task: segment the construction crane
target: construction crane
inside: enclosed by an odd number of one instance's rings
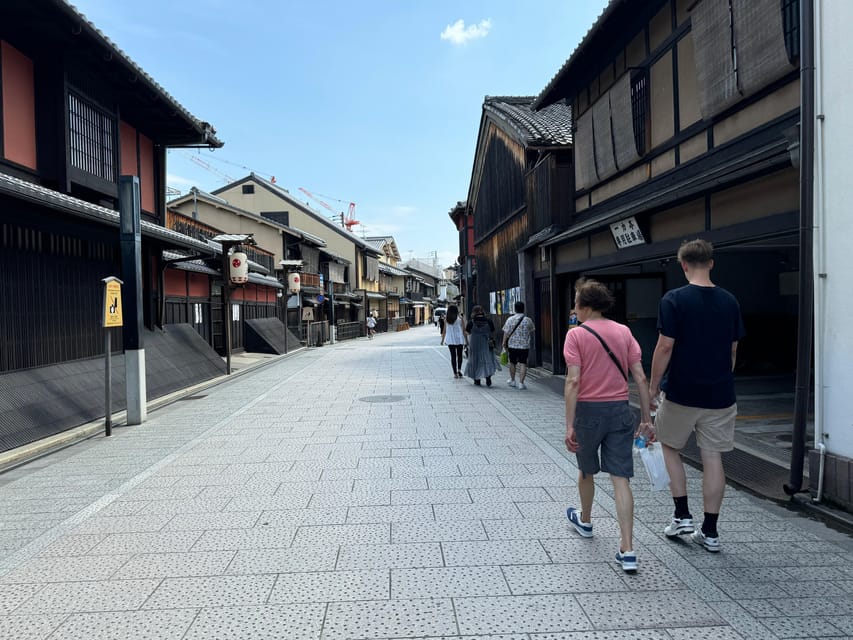
[[[348,203],[348,209],[346,214],[339,213],[330,205],[321,198],[325,198],[342,203],[346,203],[346,201],[319,194],[315,194],[300,186],[299,190],[328,210],[333,212],[336,218],[340,214],[342,224],[348,231],[352,231],[352,227],[361,223],[353,217],[356,205],[353,201]]]

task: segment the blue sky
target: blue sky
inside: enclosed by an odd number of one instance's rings
[[[195,116],[213,124],[226,146],[216,151],[172,151],[169,155],[169,185],[185,192],[193,185],[209,192],[226,183],[220,173],[237,179],[253,170],[306,200],[299,187],[343,201],[323,200],[343,211],[350,200],[356,202],[357,235],[393,235],[403,258],[430,260],[436,251],[440,266],[450,265],[458,254],[458,238],[447,212],[467,195],[484,95],[537,95],[561,67],[605,6],[607,0],[540,0],[536,2],[460,0],[313,0],[276,2],[272,0],[152,0],[130,3],[107,0],[72,0],[76,7]],[[191,160],[192,153],[214,170],[205,169]],[[332,213],[312,203],[320,212]]]

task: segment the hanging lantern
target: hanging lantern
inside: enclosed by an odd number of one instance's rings
[[[229,256],[230,276],[230,280],[231,284],[239,285],[248,282],[248,258],[246,254],[241,252],[234,252]]]
[[[291,294],[299,294],[301,287],[301,280],[299,272],[293,272],[288,274],[288,289]]]

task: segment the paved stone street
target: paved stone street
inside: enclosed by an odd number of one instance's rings
[[[613,562],[618,540],[609,480],[598,482],[593,539],[581,539],[566,522],[565,507],[577,503],[574,460],[563,449],[563,399],[533,380],[526,391],[507,388],[503,371],[492,389],[453,379],[447,351],[432,326],[298,352],[151,413],[144,426],[116,429],[112,438],[97,437],[0,476],[0,639],[98,639],[107,638],[220,639],[469,638],[502,640],[804,638],[853,636],[853,539],[795,512],[729,488],[720,523],[722,554],[712,555],[693,543],[666,540],[661,532],[673,509],[669,493],[651,493],[638,460],[634,483],[639,573],[629,577]],[[690,470],[691,507],[701,513],[699,474]]]

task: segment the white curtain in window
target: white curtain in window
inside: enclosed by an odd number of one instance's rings
[[[379,281],[379,262],[376,258],[365,256],[365,269],[364,280],[375,281]]]
[[[733,0],[733,18],[735,42],[737,47],[738,83],[745,96],[753,93],[795,69],[789,60],[785,42],[782,12],[779,0]]]
[[[345,266],[339,263],[329,262],[328,265],[328,277],[331,282],[340,283],[345,283]]]

